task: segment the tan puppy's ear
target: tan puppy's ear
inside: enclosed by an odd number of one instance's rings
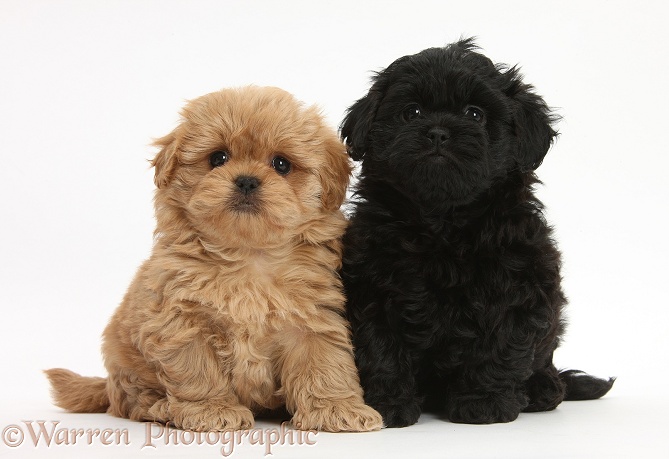
[[[335,210],[340,208],[344,201],[352,169],[351,163],[347,154],[345,145],[335,136],[331,136],[327,135],[324,145],[326,151],[324,167],[320,171],[320,176],[322,191],[321,199],[323,206],[326,210]]]
[[[178,146],[178,142],[174,131],[167,135],[154,141],[153,145],[161,149],[154,158],[151,164],[155,168],[154,183],[159,189],[168,185],[172,178],[178,162],[177,154]]]

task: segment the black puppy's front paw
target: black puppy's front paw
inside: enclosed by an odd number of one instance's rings
[[[451,398],[447,406],[446,413],[450,421],[456,423],[479,424],[504,423],[514,421],[527,403],[524,397],[512,392],[504,392],[502,393],[491,393],[480,395],[464,395]]]
[[[412,401],[405,404],[382,404],[373,407],[383,416],[384,426],[392,428],[397,427],[405,427],[415,424],[419,419],[421,412],[421,404],[417,401]]]

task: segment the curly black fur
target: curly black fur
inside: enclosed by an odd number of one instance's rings
[[[559,374],[551,360],[564,329],[561,311],[566,301],[560,286],[560,255],[532,188],[538,181],[534,173],[557,134],[552,126],[556,119],[532,87],[523,83],[517,69],[496,65],[479,53],[471,40],[463,40],[443,48],[433,48],[399,59],[375,76],[370,92],[351,107],[340,129],[352,158],[363,161],[354,212],[345,240],[343,275],[358,365],[366,401],[383,415],[387,427],[415,424],[424,406],[439,408],[452,422],[487,423],[514,421],[520,412],[552,410],[569,394],[578,399],[596,398],[607,392],[613,382],[570,372]]]

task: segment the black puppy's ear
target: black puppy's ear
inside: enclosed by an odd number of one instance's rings
[[[558,121],[559,117],[553,114],[543,99],[535,93],[533,87],[522,82],[517,68],[513,67],[505,75],[510,78],[506,92],[513,102],[513,119],[515,135],[517,140],[516,160],[521,170],[527,172],[535,170],[542,162],[552,143],[558,134],[553,128],[553,124]]]
[[[365,96],[353,104],[349,109],[340,127],[341,136],[346,145],[348,154],[352,159],[357,161],[362,159],[367,149],[368,137],[381,97],[381,92],[375,89],[376,83]]]
[[[385,69],[376,74],[373,80],[373,84],[367,95],[360,99],[350,107],[340,127],[341,137],[345,142],[349,156],[356,161],[362,159],[367,151],[368,141],[368,137],[379,106],[390,84],[395,72],[401,71],[401,66],[411,58],[411,56],[403,56],[393,62]]]

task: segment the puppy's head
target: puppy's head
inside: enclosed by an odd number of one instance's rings
[[[204,242],[217,247],[260,246],[279,243],[300,233],[308,223],[338,209],[343,201],[351,170],[344,147],[333,130],[327,127],[315,107],[306,108],[290,94],[277,88],[246,87],[237,89],[228,89],[206,95],[189,102],[183,110],[181,122],[173,132],[155,142],[161,149],[154,159],[158,232],[174,231],[197,236]]]
[[[533,88],[523,83],[517,69],[494,64],[486,57],[478,53],[472,39],[467,39],[442,48],[431,48],[414,55],[402,57],[377,74],[368,93],[351,107],[341,126],[341,133],[346,142],[349,154],[354,159],[363,161],[363,177],[385,182],[429,208],[468,204],[498,180],[503,180],[513,169],[528,173],[540,165],[556,134],[551,125],[555,120],[545,102],[533,92]]]

